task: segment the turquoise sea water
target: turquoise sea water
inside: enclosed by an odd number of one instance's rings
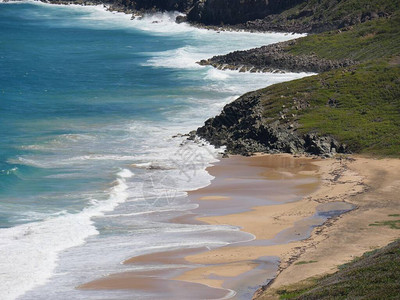
[[[173,23],[174,14],[148,16],[141,20],[131,20],[128,15],[107,12],[101,7],[55,6],[30,2],[0,3],[0,292],[0,299],[68,299],[103,299],[101,295],[80,292],[74,289],[76,285],[106,274],[123,270],[118,263],[130,256],[175,247],[216,246],[248,238],[236,229],[223,226],[166,225],[165,220],[197,206],[186,199],[186,191],[207,185],[212,178],[204,168],[218,158],[218,149],[185,142],[185,137],[172,137],[193,130],[240,94],[278,82],[301,77],[306,74],[256,74],[222,71],[196,65],[196,61],[233,50],[244,49],[289,39],[296,36],[281,34],[259,34],[207,31]],[[101,256],[105,251],[114,253],[111,258]],[[130,297],[121,293],[117,298]]]

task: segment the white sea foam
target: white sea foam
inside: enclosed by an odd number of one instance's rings
[[[187,99],[198,105],[165,117],[169,121],[162,124],[143,121],[134,121],[129,124],[117,125],[113,129],[128,132],[123,146],[94,136],[62,135],[50,143],[27,146],[27,150],[55,151],[53,156],[43,156],[39,154],[25,155],[8,162],[48,169],[64,167],[74,170],[97,171],[100,164],[105,164],[106,169],[120,167],[107,200],[90,199],[90,205],[77,214],[62,213],[50,216],[46,220],[0,230],[0,255],[6,259],[0,261],[0,299],[13,299],[35,286],[44,284],[54,272],[61,251],[71,247],[83,245],[63,253],[67,258],[61,270],[50,280],[59,281],[64,290],[71,292],[76,283],[76,274],[81,274],[86,266],[94,269],[95,277],[100,272],[109,273],[115,271],[114,260],[125,258],[127,254],[147,253],[168,247],[196,247],[201,246],[214,247],[231,243],[237,240],[237,236],[229,236],[229,232],[239,234],[238,228],[231,226],[205,226],[152,224],[147,217],[155,211],[159,215],[193,209],[198,206],[187,203],[186,192],[208,185],[213,177],[204,169],[216,160],[218,151],[206,143],[202,148],[190,142],[180,147],[186,138],[170,139],[177,132],[184,133],[202,124],[205,119],[214,115],[226,104],[242,93],[277,82],[304,76],[304,74],[245,74],[234,71],[223,71],[197,65],[198,60],[233,50],[249,48],[295,37],[282,34],[254,34],[234,32],[218,32],[190,27],[186,24],[177,24],[173,21],[177,14],[159,14],[133,20],[127,14],[106,12],[102,6],[93,7],[70,6],[68,7],[51,7],[58,10],[75,10],[80,16],[72,22],[67,17],[61,26],[116,29],[141,30],[153,35],[164,35],[179,39],[191,39],[193,43],[180,48],[151,54],[151,58],[144,65],[155,67],[194,70],[199,80],[204,80],[203,90],[225,92],[227,96],[218,96],[211,100],[209,96]],[[107,211],[106,225],[101,229],[112,231],[116,227],[117,236],[107,236],[92,243],[84,243],[88,236],[99,234],[92,219],[101,220]],[[39,291],[40,298],[26,296],[26,299],[49,299],[48,294]],[[68,285],[64,276],[75,278],[74,284]],[[136,167],[136,176],[124,166]],[[103,255],[105,251],[114,254],[106,259]],[[48,178],[67,178],[51,174]],[[50,285],[48,289],[55,293],[57,289]],[[93,253],[99,253],[93,259],[89,258]],[[140,201],[141,207],[133,206]],[[119,230],[126,234],[117,235]],[[216,234],[222,232],[223,238]],[[101,145],[98,150],[94,145]],[[76,263],[75,269],[70,266]]]
[[[176,17],[183,14],[176,12],[166,12],[164,13],[147,14],[143,17],[138,17],[132,20],[132,23],[135,28],[145,31],[147,31],[151,34],[155,35],[160,34],[172,34],[170,33],[179,34],[196,31],[196,28],[192,27],[187,24],[183,23],[179,24],[175,22]]]
[[[118,176],[122,178],[132,178],[130,177],[134,176],[134,172],[133,174],[130,170],[126,169],[122,169],[121,171],[117,173]]]
[[[117,205],[123,202],[128,198],[127,187],[125,179],[133,176],[133,173],[126,169],[122,169],[117,175],[117,184],[109,190],[110,195],[107,201],[98,201],[95,205],[87,207],[79,213],[75,214],[64,213],[58,216],[49,217],[44,221],[25,224],[10,228],[0,230],[0,270],[0,298],[4,300],[14,299],[35,286],[43,284],[48,280],[57,264],[58,254],[65,249],[83,244],[85,240],[88,236],[98,234],[91,218],[101,216],[106,212],[112,211]]]
[[[150,59],[142,65],[146,66],[163,67],[170,68],[193,69],[198,69],[203,68],[195,62],[200,60],[205,56],[203,54],[193,47],[189,46],[186,46],[181,48],[151,54],[155,57]]]
[[[123,155],[116,155],[108,154],[110,155],[104,154],[106,155],[98,154],[89,154],[91,155],[73,156],[75,157],[63,158],[57,157],[57,159],[44,161],[40,160],[36,160],[31,158],[19,157],[16,159],[11,159],[7,162],[14,164],[18,164],[32,166],[42,168],[55,168],[59,167],[68,166],[75,162],[76,163],[88,161],[130,161],[134,160],[137,156]]]
[[[15,167],[14,168],[2,170],[0,170],[0,174],[10,175],[15,173],[18,169],[19,168]]]
[[[151,162],[145,162],[143,163],[138,163],[132,164],[132,167],[138,168],[147,169],[151,168],[152,164]]]
[[[229,78],[230,78],[229,73],[227,72],[222,71],[212,68],[207,71],[207,76],[206,74],[205,79],[212,80],[225,80]]]

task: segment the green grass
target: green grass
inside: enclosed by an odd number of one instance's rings
[[[391,65],[388,61],[368,62],[354,67],[327,72],[314,76],[272,86],[262,91],[261,100],[265,122],[269,123],[279,119],[283,111],[286,117],[282,122],[299,124],[299,131],[303,133],[316,132],[321,135],[329,135],[346,144],[351,152],[391,156],[400,156],[400,65]],[[329,101],[334,101],[334,105],[328,105]]]
[[[387,216],[392,217],[400,217],[400,214],[390,214]]]
[[[302,54],[309,54],[314,53],[321,58],[336,60],[345,58],[357,61],[362,61],[386,57],[398,53],[398,49],[400,44],[400,15],[396,14],[388,19],[382,18],[368,22],[355,26],[350,30],[340,32],[336,31],[314,35],[310,35],[299,40],[296,44],[288,49],[290,53],[297,55]]]
[[[400,157],[400,13],[393,13],[390,18],[382,18],[357,25],[346,31],[336,31],[313,35],[302,38],[293,46],[288,47],[288,51],[294,54],[309,54],[314,53],[321,58],[334,59],[351,59],[359,61],[356,65],[323,73],[298,80],[274,85],[260,91],[260,98],[266,123],[272,123],[279,119],[281,123],[294,124],[300,133],[316,132],[320,135],[328,135],[347,145],[350,152],[384,156]]]
[[[308,27],[313,31],[317,31],[324,30],[324,28],[336,28],[345,26],[347,24],[356,24],[362,21],[362,17],[369,13],[381,13],[390,15],[394,12],[399,10],[400,6],[400,0],[308,0],[292,8],[281,13],[281,14],[270,17],[269,21],[277,24],[282,23],[286,23],[294,25],[298,25]],[[309,27],[312,24],[316,24],[314,28]]]
[[[374,223],[368,225],[370,226],[388,226],[393,229],[400,229],[400,220],[391,220],[389,221],[377,221]]]
[[[307,281],[306,284],[297,284],[289,287],[285,287],[277,292],[281,299],[318,299],[322,300],[327,299],[398,299],[400,284],[400,241],[397,241],[384,248],[368,252],[351,262],[342,266],[339,271],[334,274],[325,276],[321,278]]]
[[[301,265],[313,263],[315,263],[318,261],[312,260],[308,261],[300,261],[295,263],[295,265]]]

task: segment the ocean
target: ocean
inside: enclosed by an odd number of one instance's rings
[[[219,158],[222,149],[216,149],[204,142],[188,142],[183,135],[203,124],[206,119],[219,113],[222,107],[244,93],[276,83],[306,76],[306,73],[242,73],[199,66],[196,61],[235,50],[250,48],[295,38],[300,35],[268,33],[219,32],[173,23],[177,13],[157,14],[134,20],[129,15],[107,11],[101,6],[62,6],[31,2],[0,3],[0,287],[0,299],[143,299],[155,296],[121,291],[105,292],[76,290],[76,286],[107,274],[136,269],[134,265],[122,265],[121,261],[133,256],[162,250],[198,247],[217,247],[249,238],[246,234],[231,226],[176,224],[165,222],[196,208],[198,204],[188,201],[187,192],[208,185],[213,178],[204,169]]]

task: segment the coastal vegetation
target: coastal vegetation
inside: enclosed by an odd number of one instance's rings
[[[278,84],[244,95],[224,108],[220,115],[207,121],[196,132],[218,146],[226,146],[229,153],[249,154],[260,151],[294,153],[298,151],[326,156],[326,151],[366,154],[381,157],[385,156],[400,157],[400,3],[396,1],[310,1],[299,5],[276,16],[266,17],[271,21],[278,20],[276,24],[282,21],[284,25],[276,28],[308,28],[308,32],[321,32],[289,42],[238,52],[214,58],[203,62],[224,69],[239,69],[244,66],[249,70],[253,68],[259,71],[264,68],[282,66],[287,70],[298,71],[297,66],[309,63],[319,74],[293,81]],[[336,274],[310,278],[301,282],[274,290],[263,287],[255,299],[359,299],[398,299],[400,282],[400,241],[396,241],[385,248],[366,253],[352,262],[341,266]],[[379,220],[368,225],[375,227],[382,226],[394,229],[400,229],[399,214],[391,214],[387,220]],[[317,67],[325,60],[336,62],[347,60],[353,63],[342,67],[332,62],[330,70],[320,72]],[[307,265],[315,261],[309,260],[294,262],[298,266]],[[332,138],[327,141],[322,138],[318,140],[315,136]],[[293,64],[297,57],[302,64]],[[317,26],[325,21],[328,26]]]
[[[387,226],[393,229],[400,229],[400,220],[388,220],[384,221],[377,221],[369,225],[370,226]]]
[[[339,60],[344,58],[359,61],[374,60],[379,58],[388,57],[399,53],[400,37],[400,14],[396,13],[391,18],[381,18],[366,22],[356,26],[352,26],[339,30],[330,31],[319,34],[313,34],[297,40],[298,41],[287,48],[288,52],[294,55],[307,55],[311,53],[316,55],[320,58]]]
[[[400,66],[384,60],[366,63],[355,67],[335,70],[312,77],[273,86],[264,90],[260,99],[263,109],[263,115],[266,122],[274,122],[284,111],[285,119],[281,121],[289,125],[296,123],[300,133],[316,132],[320,135],[329,135],[334,137],[339,141],[346,144],[348,151],[360,153],[383,155],[400,155]],[[306,103],[305,108],[300,110],[296,103]]]
[[[295,263],[295,265],[300,265],[314,263],[318,261],[312,260],[309,261],[300,261]]]
[[[281,5],[275,10],[270,10],[264,18],[258,18],[261,10],[255,11],[247,0],[239,1],[220,0],[216,1],[128,1],[117,0],[112,2],[117,7],[132,10],[150,10],[154,8],[189,12],[187,20],[193,23],[208,25],[230,24],[229,28],[266,31],[307,32],[313,34],[287,43],[263,47],[258,50],[240,51],[229,57],[230,69],[237,69],[246,64],[245,70],[280,69],[288,71],[312,71],[320,74],[293,81],[278,84],[244,95],[224,108],[220,115],[210,119],[195,133],[217,146],[226,146],[229,153],[250,154],[257,152],[271,152],[310,153],[320,155],[333,155],[338,152],[400,157],[400,0],[322,0],[292,1],[293,6],[287,5],[289,1],[278,1]],[[362,257],[340,267],[337,273],[319,278],[310,278],[303,282],[278,290],[280,299],[346,299],[351,298],[376,299],[397,299],[400,282],[400,241],[396,241],[385,248],[366,253]],[[378,220],[369,226],[385,226],[399,230],[398,214],[393,214],[389,220]],[[258,66],[254,63],[269,63],[279,53],[278,63],[268,68],[264,65]],[[316,262],[309,260],[295,263],[300,266]],[[226,61],[217,61],[214,66],[227,65]],[[269,50],[268,57],[262,54]]]
[[[290,107],[286,112],[285,122],[290,123],[297,122],[300,132],[316,131],[321,135],[330,135],[348,145],[348,150],[352,152],[396,156],[400,153],[400,17],[398,13],[391,18],[384,18],[364,23],[344,31],[336,31],[313,35],[301,39],[288,50],[293,54],[298,55],[312,52],[321,58],[334,59],[348,58],[360,62],[356,65],[327,72],[308,78],[281,84],[265,89],[261,101],[264,108],[263,114],[266,120],[274,120],[278,116],[282,106]],[[292,100],[307,104],[305,109],[298,110]]]
[[[286,44],[282,49],[285,54],[306,64],[311,60],[318,65],[324,63],[326,69],[317,69],[318,74],[294,81],[278,84],[244,95],[224,108],[222,114],[209,120],[196,133],[217,146],[226,146],[229,153],[251,154],[255,152],[284,152],[313,154],[323,156],[334,156],[337,152],[348,153],[359,153],[378,156],[400,157],[400,1],[376,0],[298,0],[276,0],[277,9],[263,19],[255,20],[243,11],[239,14],[243,20],[252,19],[244,23],[236,24],[238,28],[264,30],[274,29],[284,31],[307,32],[316,33]],[[296,285],[282,288],[277,291],[281,299],[346,299],[350,298],[377,299],[397,299],[400,285],[400,240],[384,248],[369,252],[351,262],[341,266],[336,274],[311,279]],[[103,3],[117,5],[113,8],[136,14],[136,10],[177,10],[185,12],[192,11],[189,15],[189,21],[202,23],[205,9],[212,11],[219,4],[219,16],[224,15],[229,23],[230,15],[226,13],[226,6],[234,12],[238,4],[267,3],[272,1],[244,0],[218,0],[213,1],[159,0],[150,1],[110,0]],[[400,229],[399,214],[391,214],[387,218],[367,220],[371,229],[377,226]],[[315,260],[301,260],[293,263],[301,268],[319,262]],[[209,21],[203,23],[222,24],[217,14],[217,21]],[[288,7],[290,2],[296,5],[287,10],[279,11]],[[66,2],[55,0],[58,4]],[[94,4],[104,2],[95,0]],[[198,7],[197,13],[192,7]]]
[[[400,0],[308,0],[275,0],[271,1],[259,0],[89,0],[48,0],[49,2],[58,4],[63,3],[94,4],[108,4],[111,10],[127,12],[136,16],[146,12],[167,11],[178,11],[186,14],[186,16],[178,16],[179,22],[185,21],[202,26],[220,27],[224,28],[266,31],[298,32],[302,33],[307,32],[317,33],[329,30],[338,29],[372,20],[377,18],[390,16],[400,5]]]
[[[352,262],[342,265],[336,273],[319,278],[313,278],[300,283],[277,290],[280,299],[322,299],[377,299],[398,299],[400,282],[400,239],[386,246],[386,247],[365,253],[362,257],[356,258]]]
[[[268,26],[272,29],[300,32],[307,32],[318,33],[330,30],[344,28],[349,26],[358,24],[381,17],[389,16],[400,7],[400,0],[393,1],[389,0],[348,0],[344,1],[336,0],[310,0],[308,1],[303,1],[297,5],[278,14],[274,14],[267,16],[262,22],[251,22],[248,26]]]
[[[301,38],[290,44],[285,44],[285,51],[294,57],[315,56],[321,59],[339,60],[348,59],[355,61],[352,65],[323,72],[317,75],[293,81],[274,85],[258,91],[251,95],[254,113],[249,116],[241,112],[231,119],[240,120],[243,124],[259,128],[261,123],[265,126],[271,126],[278,123],[281,131],[287,130],[292,135],[304,136],[311,133],[320,136],[330,136],[340,143],[347,152],[391,156],[400,156],[400,14],[396,12],[389,17],[385,17],[348,27],[342,30],[336,30]],[[227,150],[236,153],[234,142],[230,142]],[[250,139],[265,143],[259,135],[253,135]],[[284,147],[278,150],[285,152],[293,152],[293,147]],[[261,117],[255,122],[256,111],[260,111]],[[243,98],[238,98],[237,106],[242,106]],[[228,110],[233,111],[234,101]],[[240,137],[240,133],[236,132],[233,136]],[[213,126],[221,126],[218,122]],[[304,151],[309,152],[305,146]],[[227,123],[221,124],[226,127]]]

